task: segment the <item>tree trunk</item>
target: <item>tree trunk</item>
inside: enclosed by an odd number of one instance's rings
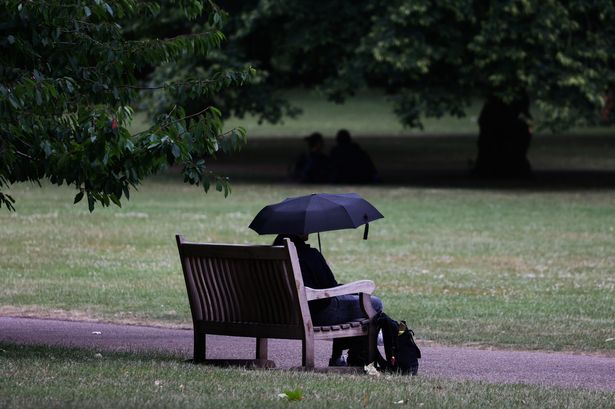
[[[513,103],[507,104],[495,97],[489,97],[483,107],[479,119],[478,154],[475,167],[476,174],[483,177],[506,178],[527,178],[532,176],[532,169],[527,157],[527,152],[530,146],[531,134],[526,118],[529,118],[529,105],[526,98],[521,98]]]

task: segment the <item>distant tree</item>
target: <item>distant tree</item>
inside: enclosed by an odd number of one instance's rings
[[[267,76],[268,72],[264,70],[258,70],[252,74],[249,86],[225,88],[216,93],[205,96],[181,93],[170,96],[159,92],[149,93],[144,100],[151,113],[165,113],[175,104],[181,104],[189,114],[198,111],[203,104],[212,104],[220,109],[224,118],[235,117],[243,117],[247,114],[255,115],[260,122],[278,123],[284,117],[294,117],[299,111],[277,95],[279,90]],[[186,78],[206,80],[210,78],[222,69],[243,70],[251,66],[252,58],[247,54],[252,47],[238,47],[231,37],[231,41],[226,41],[224,49],[215,49],[203,55],[184,55],[156,67],[148,76],[148,80],[155,83],[184,81]],[[176,6],[174,0],[162,0],[157,3],[161,6],[160,18],[153,20],[147,17],[133,20],[124,30],[127,36],[136,38],[147,37],[172,37],[206,31],[209,23],[206,15],[188,21],[182,12]],[[231,17],[225,22],[224,31],[232,36],[236,35],[237,23],[242,20],[233,13],[239,13],[248,3],[232,1],[223,5],[223,9],[230,11]]]
[[[169,2],[187,19],[202,19],[198,30],[161,38],[155,33],[148,37],[135,37],[128,28],[140,19],[165,19],[158,3],[133,0],[0,0],[0,52],[2,59],[0,70],[0,205],[13,210],[15,201],[4,189],[15,182],[47,180],[56,185],[73,185],[77,190],[74,203],[86,198],[91,212],[97,203],[107,206],[113,203],[120,206],[122,198],[129,198],[130,188],[139,185],[144,178],[170,165],[181,165],[185,182],[203,186],[206,192],[213,183],[218,191],[229,192],[228,179],[210,172],[206,162],[220,151],[230,152],[240,147],[245,140],[245,130],[238,128],[224,133],[221,111],[212,104],[204,103],[188,112],[182,105],[173,103],[179,95],[210,102],[219,91],[242,85],[256,73],[249,66],[231,70],[219,66],[196,79],[188,74],[174,81],[141,81],[157,67],[187,56],[202,57],[218,49],[225,36],[220,32],[227,15],[211,1],[179,0]],[[142,94],[155,92],[168,101],[167,110],[155,116],[152,127],[132,135],[127,128]]]
[[[580,1],[506,0],[479,1],[475,0],[405,0],[348,2],[344,0],[262,0],[247,3],[242,13],[235,13],[241,20],[233,42],[242,45],[257,67],[269,72],[268,78],[280,85],[289,84],[320,85],[332,100],[342,101],[362,87],[381,86],[392,96],[396,111],[403,124],[414,127],[421,126],[421,117],[439,117],[446,114],[463,116],[472,100],[480,97],[486,102],[481,116],[477,170],[480,174],[514,176],[527,174],[529,167],[526,156],[529,145],[529,127],[562,130],[577,125],[597,124],[612,113],[612,91],[615,87],[615,2],[611,0]],[[530,115],[529,103],[541,114]]]

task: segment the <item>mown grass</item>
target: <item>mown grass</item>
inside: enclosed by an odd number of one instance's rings
[[[443,189],[393,187],[351,187],[272,185],[237,183],[230,198],[214,193],[206,195],[169,177],[148,181],[123,208],[98,209],[91,215],[83,204],[72,206],[72,190],[50,187],[15,186],[11,191],[18,200],[16,213],[0,212],[0,267],[0,309],[6,314],[25,314],[190,326],[190,316],[173,234],[180,232],[192,240],[243,243],[270,243],[272,236],[259,236],[247,228],[253,216],[265,205],[291,196],[318,191],[341,192],[356,191],[380,209],[386,218],[372,223],[369,241],[361,240],[362,230],[322,233],[323,251],[341,282],[364,278],[374,279],[389,315],[409,320],[421,340],[460,345],[485,345],[508,348],[587,351],[612,355],[615,351],[615,257],[612,248],[615,238],[615,192],[608,190],[562,191]]]
[[[240,118],[233,117],[226,121],[226,128],[241,126],[247,128],[252,138],[269,137],[296,137],[318,131],[326,137],[332,137],[342,128],[349,130],[351,134],[359,137],[372,136],[406,136],[466,134],[478,135],[477,121],[483,102],[477,98],[467,109],[465,118],[446,115],[439,118],[422,118],[423,129],[403,127],[394,112],[393,98],[384,94],[383,90],[373,89],[360,91],[354,96],[347,99],[343,105],[328,101],[324,95],[316,90],[292,89],[279,92],[285,98],[294,106],[303,112],[295,118],[284,118],[279,124],[258,123],[258,118],[251,115]],[[571,129],[569,133],[596,134],[613,133],[613,128],[601,127]],[[135,130],[143,130],[147,123],[145,114],[138,114],[133,125]],[[534,117],[541,116],[533,109]],[[540,130],[539,133],[549,133],[549,130]]]
[[[266,124],[258,124],[257,118],[249,115],[244,118],[231,118],[227,123],[228,127],[242,126],[250,130],[250,134],[254,137],[260,137],[304,135],[317,131],[326,136],[334,136],[338,130],[344,128],[349,130],[355,136],[373,136],[377,135],[398,136],[418,135],[426,133],[476,133],[478,129],[476,120],[481,107],[478,101],[470,107],[468,116],[461,118],[446,116],[439,118],[423,118],[424,129],[412,129],[404,127],[394,113],[392,100],[381,91],[374,89],[360,92],[355,96],[350,98],[343,104],[338,104],[328,101],[323,94],[312,90],[295,89],[280,93],[303,112],[296,118],[286,118],[279,124],[274,125]]]
[[[379,408],[404,406],[426,408],[612,408],[615,397],[613,393],[519,385],[494,385],[476,382],[443,380],[420,377],[392,376],[370,377],[362,375],[328,375],[309,373],[215,368],[184,363],[175,356],[148,354],[97,353],[91,350],[5,345],[0,345],[0,406],[8,408],[28,408],[51,407],[74,408],[160,407],[189,408],[199,407],[216,408],[285,408],[289,407],[314,408],[353,408],[362,407]],[[300,401],[287,401],[277,396],[285,391],[300,389],[304,398]]]

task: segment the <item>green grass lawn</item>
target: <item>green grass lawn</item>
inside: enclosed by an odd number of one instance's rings
[[[393,407],[434,408],[561,408],[588,409],[613,408],[615,393],[518,385],[493,385],[476,382],[433,379],[421,377],[383,376],[376,378],[360,375],[342,375],[213,368],[182,363],[178,357],[161,355],[105,353],[97,356],[95,351],[6,345],[0,345],[0,407],[25,409],[42,407],[87,408],[147,407],[156,408],[289,408],[388,408]],[[300,390],[303,400],[289,401],[278,398],[279,393]]]
[[[229,129],[238,126],[246,127],[251,138],[272,137],[296,137],[318,131],[326,137],[333,137],[339,129],[346,128],[356,137],[377,136],[397,137],[402,136],[449,135],[478,135],[477,120],[483,103],[478,99],[468,107],[466,116],[459,118],[446,115],[440,118],[422,118],[423,129],[403,127],[394,113],[392,100],[381,91],[376,89],[360,91],[353,97],[346,100],[344,104],[338,104],[328,101],[323,94],[313,90],[294,89],[281,92],[281,96],[287,99],[295,106],[302,110],[302,114],[295,118],[285,118],[281,123],[274,125],[265,123],[259,124],[256,117],[248,115],[243,118],[229,118],[224,126]],[[571,134],[614,134],[613,128],[596,127],[570,130]],[[147,123],[144,115],[139,113],[133,126],[135,131],[144,129]],[[546,130],[539,133],[550,133]]]
[[[174,236],[179,231],[192,240],[243,243],[269,243],[273,237],[259,236],[247,228],[253,216],[266,204],[291,196],[317,191],[342,192],[355,190],[379,208],[386,218],[373,223],[368,241],[361,240],[362,231],[352,230],[322,233],[323,251],[341,283],[366,277],[374,280],[391,316],[410,321],[420,340],[446,344],[495,346],[501,348],[584,351],[615,355],[615,257],[612,250],[615,239],[615,194],[612,190],[562,191],[443,189],[393,187],[325,187],[237,183],[229,199],[215,193],[205,196],[199,189],[186,186],[169,177],[148,181],[123,208],[98,209],[90,215],[85,205],[72,206],[73,191],[64,188],[17,186],[11,191],[17,199],[17,213],[0,212],[2,243],[0,250],[0,311],[58,317],[91,318],[117,322],[159,323],[175,326],[190,326],[190,317]]]
[[[478,102],[470,107],[468,116],[461,118],[446,116],[442,118],[427,118],[423,120],[424,129],[412,129],[403,127],[393,112],[393,104],[389,97],[377,90],[362,91],[342,104],[337,104],[329,101],[321,94],[315,91],[297,90],[290,90],[282,93],[291,103],[302,110],[302,114],[296,118],[285,118],[282,123],[274,125],[266,124],[258,124],[257,119],[249,115],[242,119],[233,118],[226,122],[228,127],[241,126],[247,128],[252,137],[290,136],[305,135],[317,131],[326,136],[334,136],[338,130],[344,128],[349,130],[354,136],[374,136],[378,135],[395,136],[404,136],[425,134],[460,133],[478,133],[477,118],[481,108]]]

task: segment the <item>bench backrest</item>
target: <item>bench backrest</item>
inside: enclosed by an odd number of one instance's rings
[[[182,236],[178,235],[176,237],[190,304],[194,325],[203,325],[207,332],[220,334],[288,338],[301,338],[307,326],[312,327],[295,246],[288,240],[281,246],[214,244],[186,242]]]

